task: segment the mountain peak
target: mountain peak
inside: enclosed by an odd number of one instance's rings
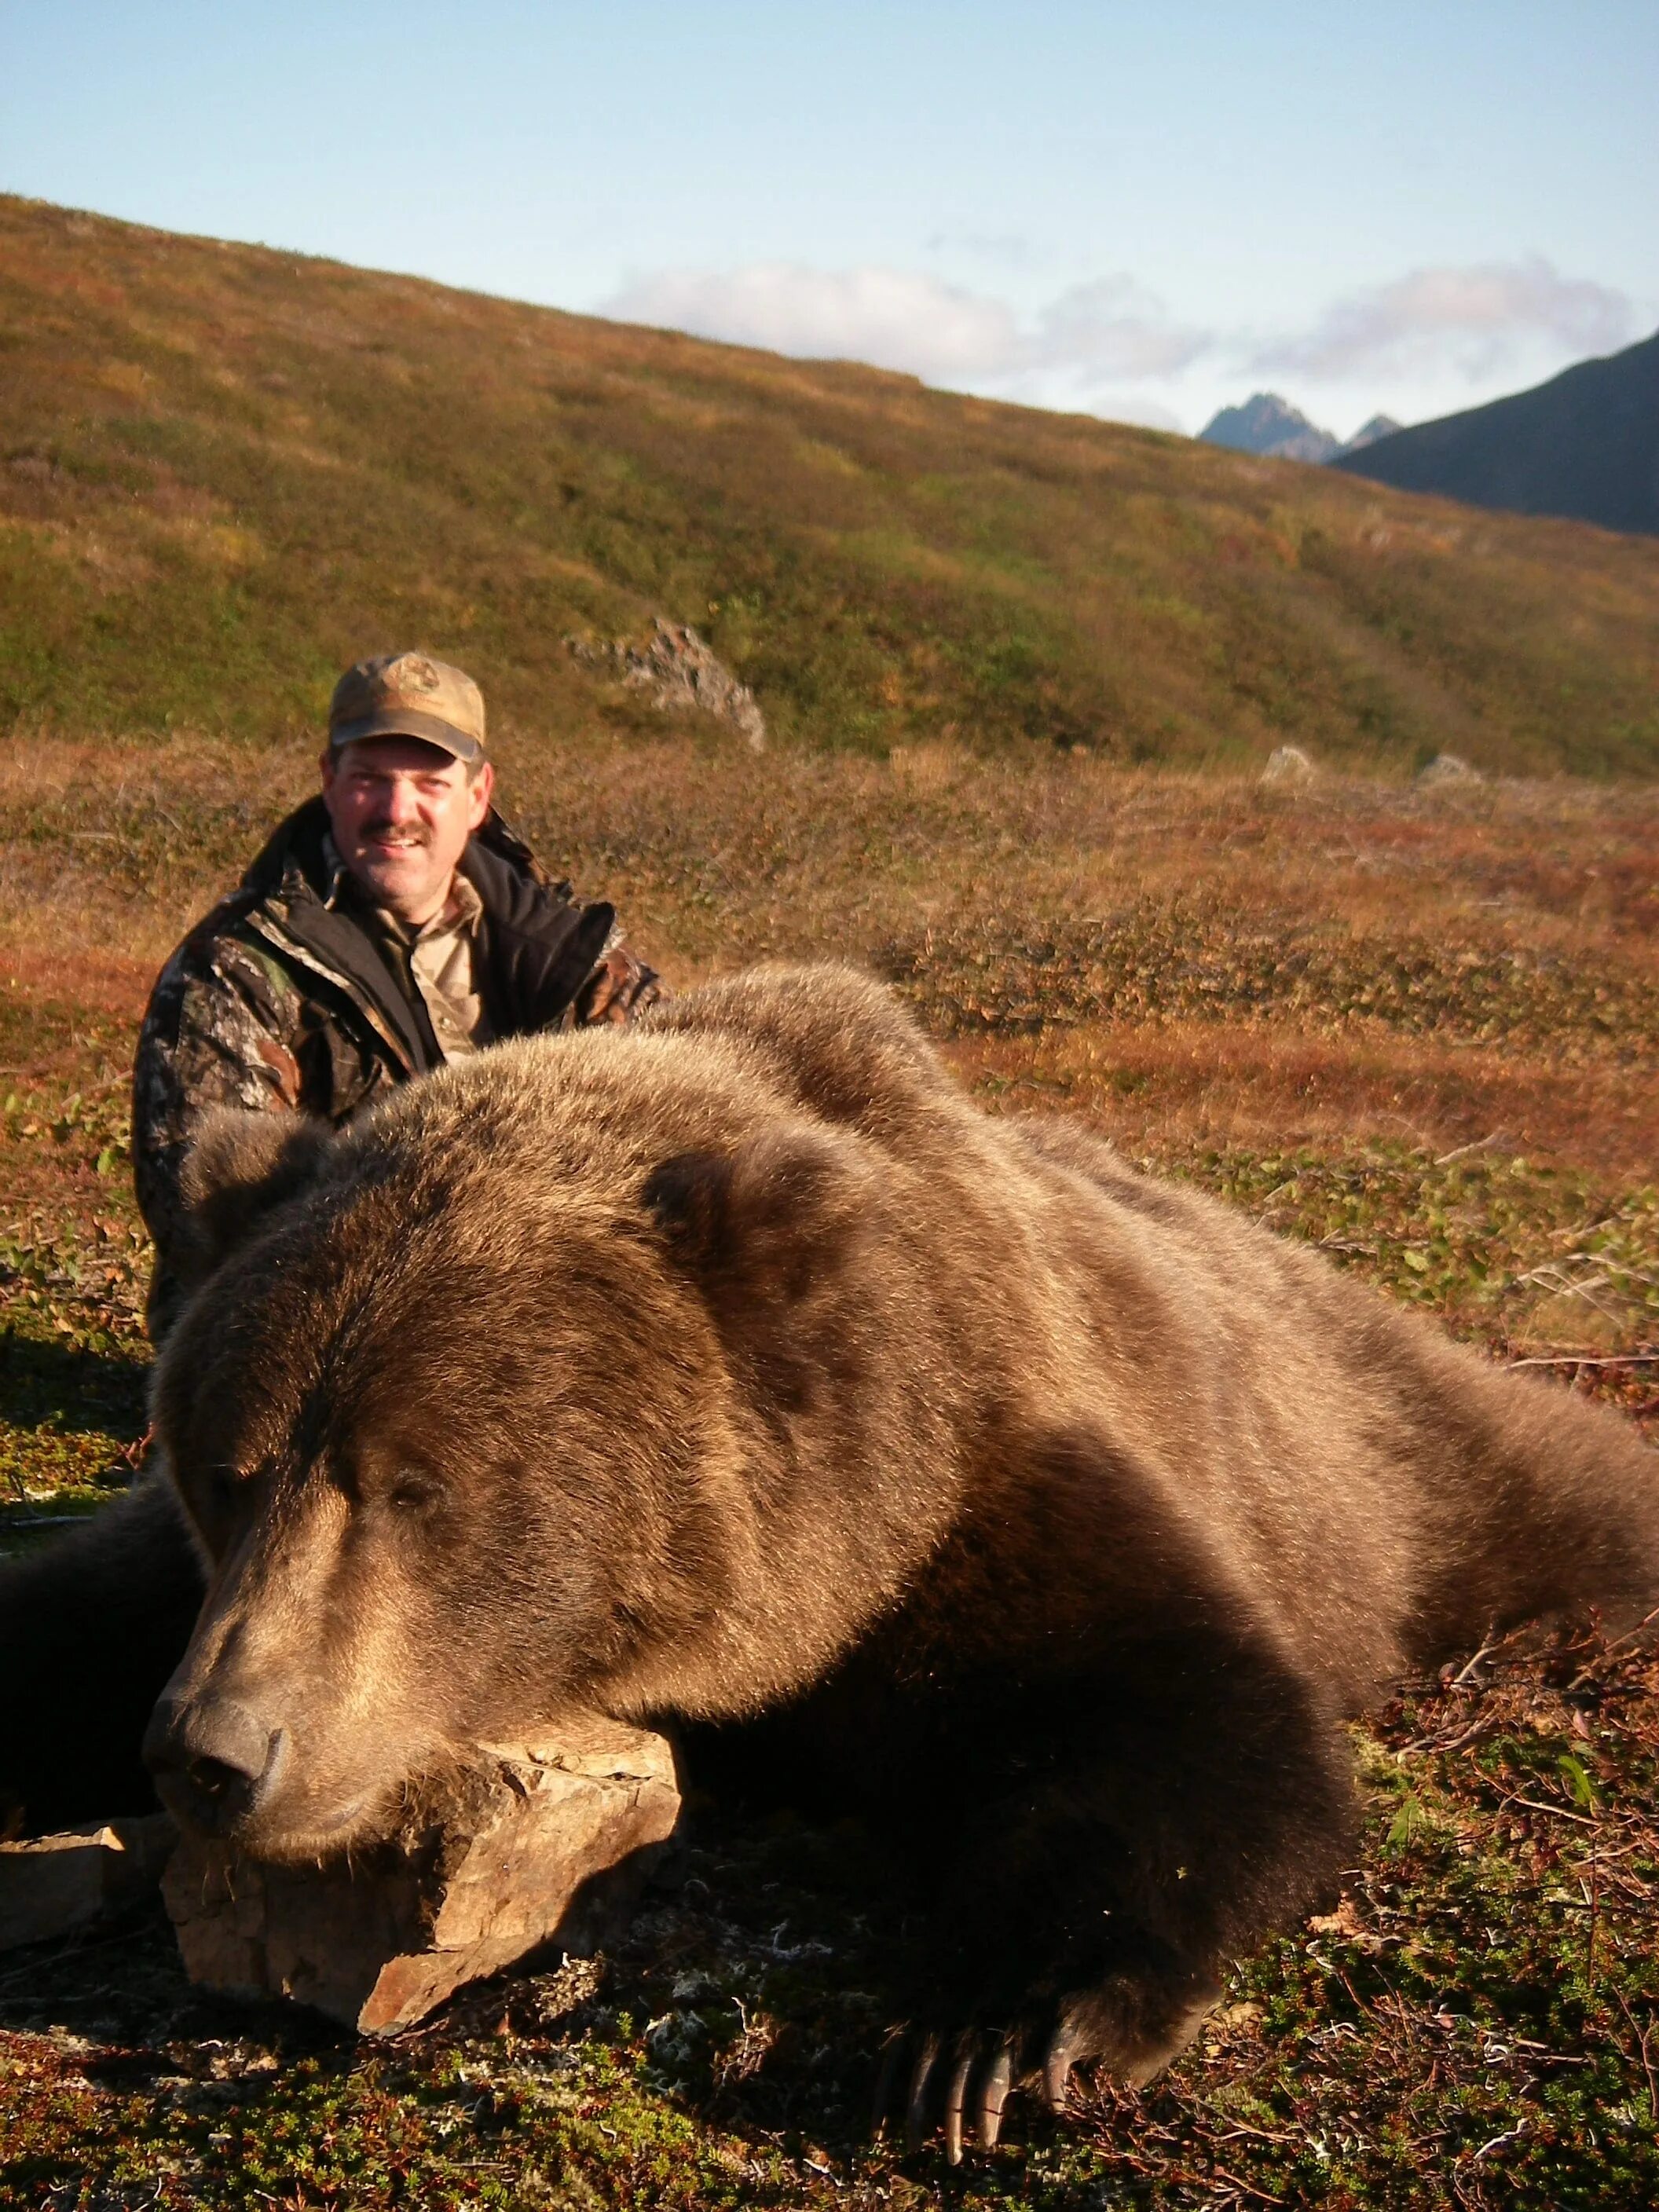
[[[1222,408],[1200,434],[1200,441],[1256,455],[1318,463],[1327,461],[1343,448],[1333,433],[1318,426],[1278,393],[1257,392],[1241,405]]]
[[[1322,464],[1358,451],[1399,431],[1401,426],[1385,413],[1374,414],[1347,441],[1340,441],[1277,393],[1258,392],[1241,405],[1221,409],[1200,434],[1200,441],[1257,455]]]

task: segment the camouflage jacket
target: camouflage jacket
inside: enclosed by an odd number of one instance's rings
[[[388,1089],[444,1063],[426,1006],[401,946],[374,922],[331,850],[322,800],[314,798],[277,828],[238,888],[191,929],[157,977],[141,1030],[134,1068],[132,1147],[137,1198],[157,1251],[148,1307],[150,1334],[159,1340],[179,1298],[171,1261],[182,1215],[179,1174],[197,1121],[216,1105],[307,1113],[342,1124]],[[655,975],[620,942],[611,905],[576,902],[568,884],[550,883],[525,845],[492,813],[462,858],[461,871],[480,897],[474,968],[489,1033],[498,1038],[592,1021],[623,1021],[659,994]]]

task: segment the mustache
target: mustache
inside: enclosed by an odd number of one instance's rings
[[[379,817],[364,823],[358,832],[361,842],[392,837],[407,845],[425,848],[432,842],[431,831],[423,824],[397,823],[388,817]]]

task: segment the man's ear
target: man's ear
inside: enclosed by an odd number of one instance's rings
[[[641,1194],[677,1262],[710,1288],[787,1303],[801,1299],[826,1273],[835,1271],[872,1215],[873,1182],[857,1141],[835,1130],[797,1123],[759,1136],[729,1154],[696,1151],[675,1156],[652,1171]]]
[[[277,1207],[316,1182],[336,1141],[336,1131],[325,1121],[283,1111],[261,1111],[220,1108],[204,1115],[186,1155],[180,1175],[180,1189],[187,1211],[179,1261],[180,1275],[191,1285],[204,1279]]]

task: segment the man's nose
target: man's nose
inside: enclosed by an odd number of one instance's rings
[[[392,776],[385,786],[385,812],[393,824],[403,824],[417,818],[419,811],[419,798],[412,781],[400,776]]]
[[[229,1698],[189,1698],[167,1694],[157,1703],[146,1733],[143,1753],[164,1803],[183,1824],[209,1835],[224,1835],[252,1814],[273,1785],[288,1745],[285,1732],[260,1720],[248,1707]]]

